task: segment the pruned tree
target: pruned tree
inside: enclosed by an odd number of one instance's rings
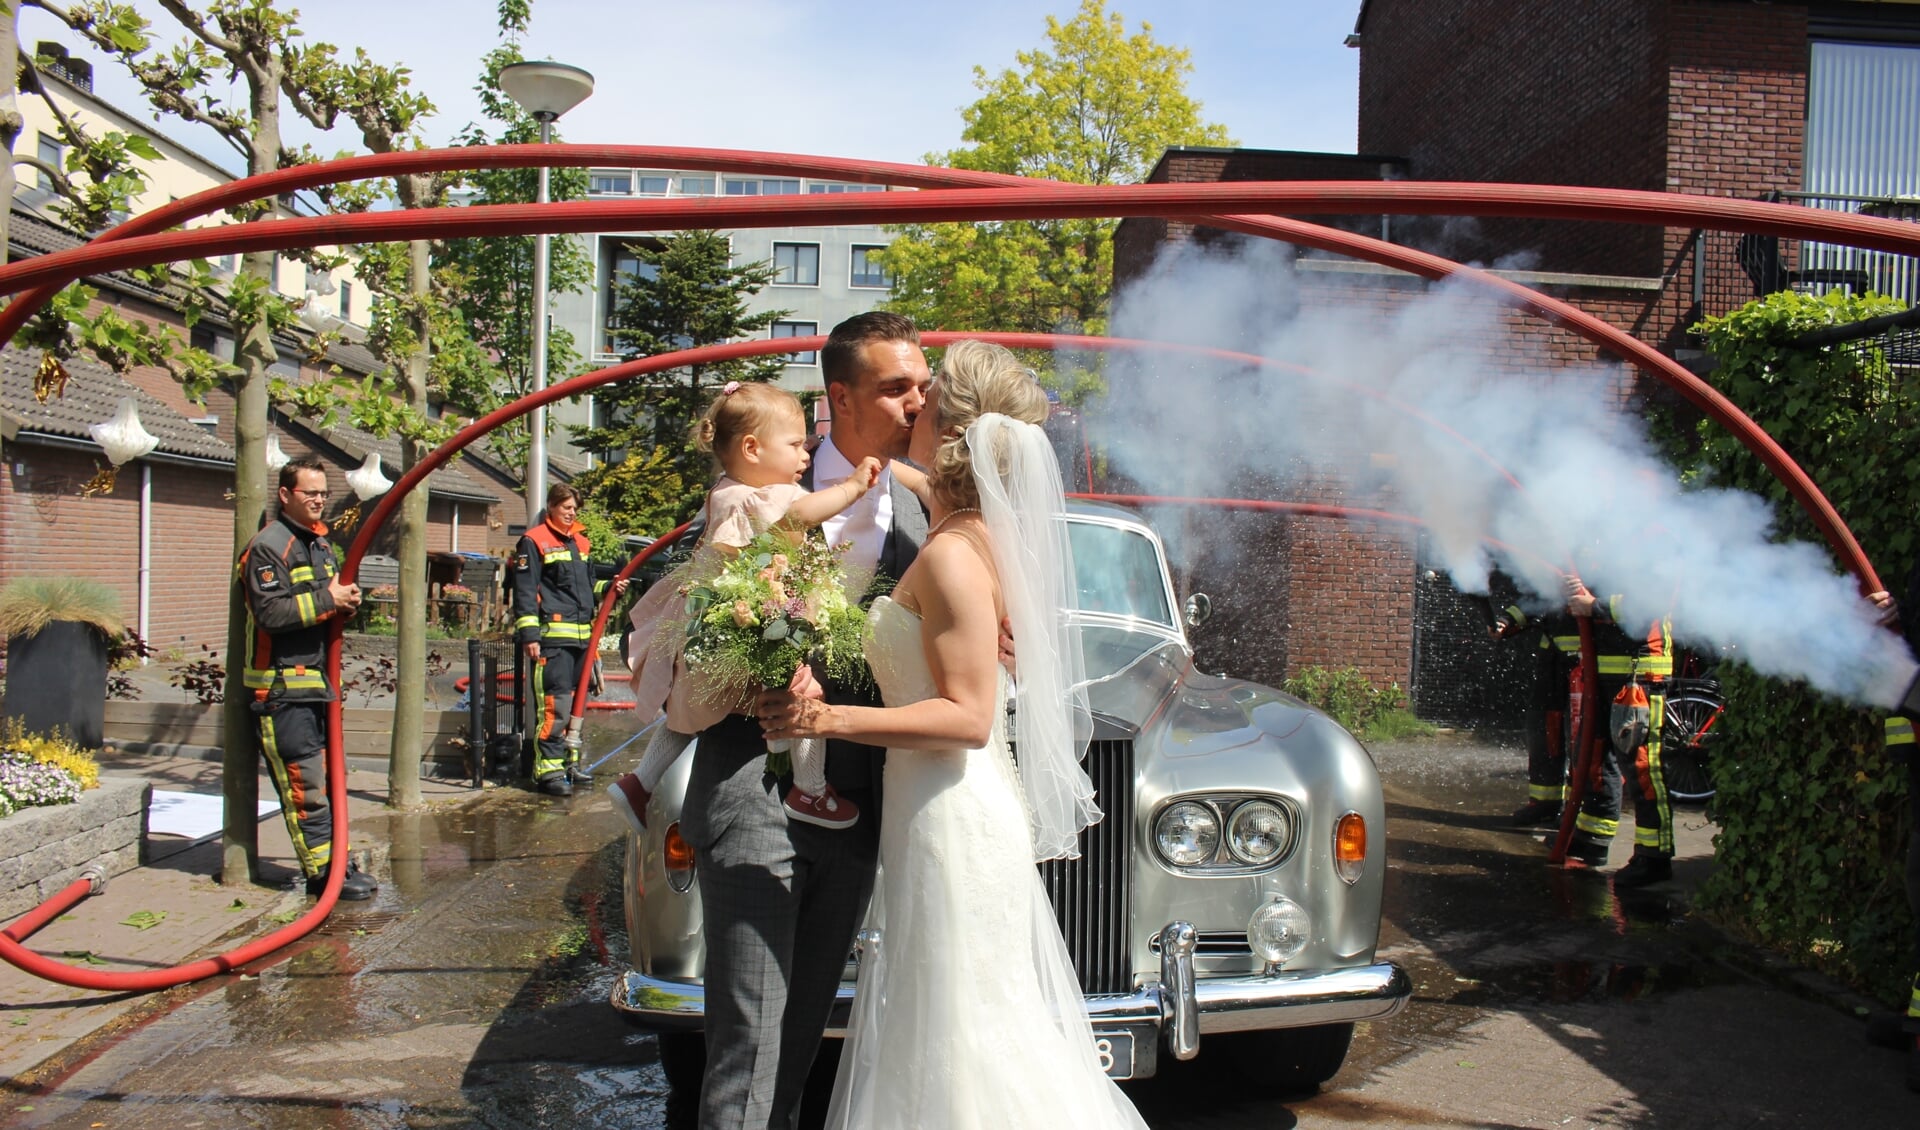
[[[166,52],[155,50],[152,24],[129,4],[91,0],[64,6],[46,0],[25,0],[55,16],[124,66],[141,87],[155,113],[207,126],[242,158],[249,177],[314,160],[311,151],[287,146],[280,123],[288,110],[320,130],[329,130],[343,110],[365,120],[409,121],[424,111],[424,103],[405,89],[404,72],[375,67],[359,52],[354,64],[343,64],[332,46],[304,44],[295,11],[279,9],[272,0],[216,0],[199,10],[177,0],[158,0],[183,37]],[[273,338],[295,324],[299,303],[274,292],[275,252],[245,253],[238,275],[219,287],[201,263],[187,267],[196,301],[219,307],[237,340],[235,364],[230,371],[235,407],[234,551],[237,556],[260,525],[269,495],[264,457],[270,402],[277,397],[295,413],[324,416],[346,410],[358,425],[399,431],[416,439],[432,432],[423,412],[393,398],[391,382],[373,378],[355,384],[275,382],[268,372],[279,356]],[[226,806],[224,881],[238,882],[256,875],[257,773],[248,697],[240,681],[244,663],[246,611],[236,589],[229,611],[223,781]],[[102,159],[95,140],[71,134],[69,168]],[[343,256],[308,251],[285,253],[322,272],[345,263]],[[222,73],[243,80],[244,95],[229,103],[214,92]],[[263,202],[231,216],[240,223],[271,216],[275,202]],[[67,326],[48,326],[41,343],[70,340]]]

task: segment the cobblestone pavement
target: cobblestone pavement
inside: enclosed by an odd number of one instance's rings
[[[1539,837],[1500,826],[1523,792],[1518,751],[1464,740],[1438,740],[1376,749],[1389,790],[1389,889],[1381,952],[1411,970],[1417,998],[1399,1018],[1361,1027],[1344,1070],[1316,1096],[1273,1096],[1231,1068],[1217,1036],[1202,1044],[1200,1059],[1127,1086],[1153,1127],[1909,1126],[1920,1123],[1920,1099],[1903,1090],[1899,1056],[1867,1048],[1845,997],[1803,977],[1793,991],[1689,914],[1686,895],[1710,866],[1711,827],[1697,810],[1681,810],[1679,880],[1628,897],[1614,893],[1605,874],[1548,870]],[[666,1085],[652,1037],[626,1029],[603,1002],[625,952],[619,906],[620,822],[597,791],[561,803],[505,788],[460,807],[356,819],[356,834],[386,847],[376,866],[386,885],[371,908],[343,910],[282,960],[248,975],[163,995],[11,1083],[0,1116],[16,1126],[312,1127],[643,1127],[685,1124],[686,1099]],[[1632,834],[1623,827],[1614,863],[1622,862]]]

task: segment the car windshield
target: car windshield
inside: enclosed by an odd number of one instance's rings
[[[1076,521],[1068,524],[1078,584],[1079,607],[1085,612],[1135,617],[1170,627],[1174,626],[1160,559],[1151,540],[1135,529]]]

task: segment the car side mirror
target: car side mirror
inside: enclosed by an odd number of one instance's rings
[[[1211,617],[1212,609],[1210,597],[1204,593],[1194,593],[1189,596],[1185,604],[1184,615],[1186,625],[1190,628],[1195,628],[1205,623]]]

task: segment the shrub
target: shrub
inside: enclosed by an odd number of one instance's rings
[[[21,577],[0,588],[0,637],[34,636],[52,622],[75,621],[90,624],[108,638],[119,637],[125,629],[118,592],[106,584],[77,577]]]
[[[1742,933],[1904,1005],[1913,922],[1902,891],[1907,809],[1905,773],[1891,767],[1882,747],[1879,715],[1822,696],[1800,684],[1764,678],[1737,664],[1723,664],[1719,673],[1728,704],[1714,758],[1717,867],[1702,889],[1702,907]],[[1920,510],[1920,479],[1910,462],[1920,447],[1920,390],[1902,383],[1879,351],[1868,346],[1797,348],[1789,340],[1811,330],[1897,311],[1901,303],[1881,296],[1809,295],[1779,293],[1696,327],[1720,364],[1706,379],[1753,415],[1823,489],[1888,583],[1906,577],[1920,551],[1912,516]],[[1666,427],[1664,435],[1679,459],[1698,468],[1692,476],[1771,499],[1782,535],[1819,542],[1810,521],[1752,455],[1726,432],[1703,421]]]
[[[1309,665],[1283,683],[1283,690],[1324,711],[1352,733],[1362,735],[1390,712],[1404,712],[1405,698],[1397,684],[1383,690],[1375,688],[1357,667],[1333,669]]]

